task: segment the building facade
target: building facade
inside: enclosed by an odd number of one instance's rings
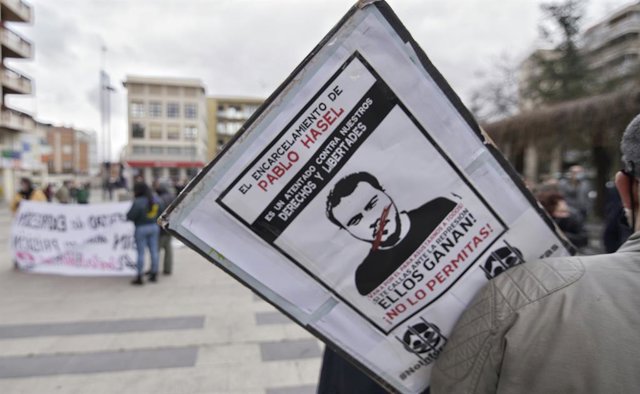
[[[577,47],[584,60],[589,71],[594,93],[601,93],[640,84],[640,1],[636,1],[612,13],[584,31],[578,39]],[[530,83],[545,83],[544,79],[538,82],[541,70],[536,59],[553,60],[561,55],[560,51],[553,49],[538,49],[522,62],[519,69],[520,110],[530,110],[540,104],[522,94],[527,88]]]
[[[15,192],[18,179],[22,176],[32,177],[37,182],[41,182],[46,168],[40,160],[33,159],[34,151],[41,142],[41,137],[36,132],[36,124],[32,115],[7,107],[7,95],[30,95],[34,92],[32,80],[7,64],[12,60],[32,59],[34,50],[33,44],[12,30],[10,25],[20,23],[31,23],[33,19],[32,7],[23,1],[19,0],[0,0],[0,56],[2,63],[0,71],[0,195],[5,201],[11,199]]]
[[[248,119],[265,100],[257,98],[221,97],[207,97],[208,124],[209,128],[208,155],[209,160],[213,159],[224,147]]]
[[[162,78],[127,76],[124,85],[127,89],[128,127],[128,143],[124,152],[124,159],[130,170],[131,176],[141,175],[148,183],[157,178],[176,181],[191,178],[203,167],[207,159],[208,146],[207,117],[205,102],[205,90],[201,81],[196,79]]]
[[[640,2],[635,1],[610,14],[586,30],[578,39],[578,48],[590,72],[593,91],[605,96],[640,87]],[[541,149],[535,138],[527,139],[526,147],[520,149],[513,153],[516,165],[526,178],[535,181],[544,176],[561,173],[568,166],[572,164],[588,162],[594,146],[586,146],[579,149],[573,149],[562,139],[558,137],[556,142]],[[540,103],[522,94],[530,83],[539,77],[541,71],[535,59],[553,60],[560,55],[559,51],[552,49],[538,49],[521,63],[519,71],[519,86],[521,94],[519,98],[520,111],[524,114],[543,108]],[[568,108],[574,107],[584,100],[595,105],[597,100],[588,101],[588,97],[576,98],[575,103],[566,103]],[[565,129],[558,127],[558,136],[565,134]],[[551,111],[563,107],[561,103],[557,103]],[[521,131],[517,136],[521,140],[518,144],[525,140]],[[585,139],[572,140],[572,145]],[[509,149],[507,143],[502,149]]]
[[[47,132],[47,141],[50,148],[50,152],[47,156],[47,165],[49,175],[89,175],[91,167],[92,161],[91,149],[92,141],[95,137],[92,132],[87,132],[68,127],[63,127],[49,126]]]
[[[640,2],[635,2],[611,14],[598,23],[586,30],[582,37],[581,48],[587,56],[588,65],[600,83],[605,84],[610,84],[612,88],[622,85],[626,85],[630,82],[637,81],[640,73]]]

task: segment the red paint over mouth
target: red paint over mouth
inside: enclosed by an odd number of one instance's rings
[[[375,251],[379,248],[383,234],[383,233],[385,226],[387,217],[391,207],[391,204],[390,204],[384,208],[381,215],[379,222],[380,224],[378,229],[372,246],[372,250]]]

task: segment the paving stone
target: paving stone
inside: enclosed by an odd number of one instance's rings
[[[33,337],[79,335],[102,334],[148,331],[181,330],[204,328],[205,316],[186,316],[184,317],[154,318],[117,320],[88,321],[53,323],[14,325],[0,325],[0,339],[7,339]]]
[[[317,389],[316,385],[305,385],[303,386],[282,387],[276,388],[270,388],[266,389],[266,394],[315,394]]]
[[[86,353],[4,357],[0,357],[0,379],[70,374],[80,374],[134,370],[155,369],[183,367],[193,367],[197,359],[198,348],[194,346],[180,348],[148,349]]]
[[[255,315],[257,325],[282,324],[293,324],[294,322],[282,313],[275,311],[271,312],[257,312]]]
[[[302,340],[271,342],[265,342],[260,344],[261,357],[262,361],[296,360],[301,359],[320,357],[322,353],[317,341],[314,339],[300,339]]]

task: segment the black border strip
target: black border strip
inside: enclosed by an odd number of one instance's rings
[[[393,325],[389,327],[383,327],[372,318],[367,315],[334,289],[321,278],[315,274],[307,267],[300,263],[283,249],[274,243],[266,242],[254,228],[236,212],[219,199],[215,201],[226,211],[237,220],[244,225],[261,240],[277,251],[293,263],[300,269],[320,284],[343,303],[347,305],[379,331],[386,336],[405,322],[431,305],[441,297],[465,275],[468,271],[488,249],[508,231],[508,226],[470,182],[453,161],[422,126],[395,93],[359,52],[355,51],[340,67],[338,73],[340,73],[356,59],[371,73],[377,83],[381,83],[384,89],[393,94],[397,105],[432,146],[441,157],[453,170],[456,174],[500,224],[503,228],[502,232],[497,233],[496,238],[489,244],[482,251],[460,274],[449,286],[442,290],[437,296],[408,315],[404,316]],[[235,178],[228,190],[237,184],[251,167],[247,167],[239,176]],[[257,162],[264,154],[266,150],[262,150],[253,162]],[[324,85],[311,102],[315,101],[315,97],[324,91],[328,85]],[[280,138],[284,132],[290,128],[289,124],[276,138]],[[333,74],[331,81],[335,80],[338,74]],[[301,115],[297,114],[294,121]]]

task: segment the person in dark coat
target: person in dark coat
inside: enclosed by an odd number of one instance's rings
[[[582,222],[578,216],[570,211],[569,206],[561,193],[551,191],[538,194],[537,197],[541,204],[550,215],[572,244],[579,248],[584,247],[588,245],[588,236],[585,230]]]
[[[331,349],[326,348],[324,353],[317,394],[388,394],[388,391],[383,388],[371,378],[343,358]]]
[[[171,242],[173,236],[161,228],[159,239],[159,251],[163,251],[163,274],[167,275],[171,275],[173,270],[172,268],[173,264],[173,254]],[[154,181],[153,186],[154,186],[154,190],[160,201],[161,205],[161,211],[164,211],[171,203],[176,196],[169,190],[169,186],[162,182]]]
[[[151,257],[151,269],[149,277],[149,281],[153,282],[157,281],[158,263],[158,241],[160,229],[156,221],[160,213],[160,202],[153,194],[150,187],[145,182],[139,182],[134,185],[134,200],[132,205],[126,216],[128,220],[133,221],[135,226],[135,231],[134,236],[137,249],[137,275],[131,284],[138,285],[143,285],[144,259],[145,248],[149,249]]]

